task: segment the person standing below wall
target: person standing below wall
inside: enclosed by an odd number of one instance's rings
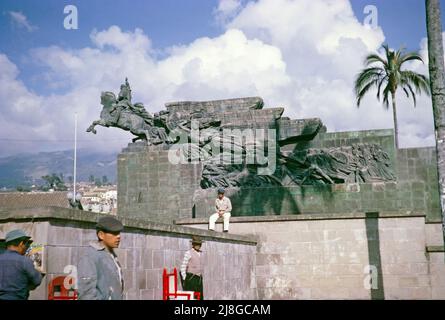
[[[192,291],[200,293],[200,299],[203,300],[204,299],[203,292],[203,276],[202,251],[200,250],[203,242],[199,236],[192,236],[192,248],[185,253],[183,261],[180,269],[181,279],[182,286],[184,291]]]
[[[79,300],[122,300],[124,283],[123,279],[121,266],[114,251],[114,249],[119,247],[121,237],[120,233],[123,229],[122,223],[116,219],[110,216],[99,218],[96,228],[96,233],[99,241],[91,242],[85,253],[80,259],[78,267],[78,274],[79,280],[78,284],[79,292]]]
[[[5,237],[6,249],[0,256],[0,300],[27,300],[29,296],[29,291],[38,287],[41,283],[43,274],[42,274],[35,269],[33,263],[29,258],[24,256],[32,242],[31,237],[27,236],[24,231],[18,229],[10,231]]]
[[[218,188],[218,196],[215,201],[215,205],[216,213],[212,214],[209,219],[209,230],[215,231],[215,224],[219,217],[223,217],[223,231],[228,233],[229,229],[229,219],[230,221],[232,207],[230,199],[224,195],[225,191],[224,188]]]
[[[2,254],[6,249],[6,244],[4,239],[0,239],[0,254]]]

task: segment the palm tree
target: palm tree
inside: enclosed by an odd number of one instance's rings
[[[439,0],[425,0],[426,12],[426,18],[428,42],[429,69],[433,111],[436,137],[437,168],[439,180],[439,192],[441,208],[442,218],[443,236],[445,241],[445,208],[443,199],[445,199],[444,191],[445,189],[445,147],[444,149],[445,137],[445,76],[443,44],[442,39],[442,30]]]
[[[423,61],[419,54],[414,52],[406,53],[401,49],[394,51],[389,49],[388,45],[383,45],[386,57],[382,57],[377,54],[371,54],[366,57],[365,62],[365,68],[357,76],[355,82],[355,90],[357,106],[358,108],[362,99],[367,92],[372,88],[377,88],[377,98],[379,101],[382,94],[384,106],[389,109],[389,96],[391,96],[393,114],[396,148],[399,148],[398,135],[398,128],[396,106],[396,93],[397,89],[402,88],[408,98],[411,96],[415,107],[416,103],[416,94],[420,94],[422,91],[429,94],[429,81],[427,77],[421,74],[408,70],[402,70],[403,64],[408,61],[415,60]]]

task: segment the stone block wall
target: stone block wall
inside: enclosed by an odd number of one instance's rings
[[[319,186],[263,187],[255,188],[229,188],[227,194],[231,198],[233,206],[233,216],[252,216],[379,211],[424,211],[429,222],[440,221],[440,213],[437,184],[437,174],[434,148],[394,149],[393,130],[370,130],[368,131],[327,133],[322,132],[310,143],[301,142],[287,145],[282,150],[288,150],[312,147],[317,148],[339,147],[356,143],[375,143],[380,145],[390,156],[397,181],[354,184],[342,184]],[[128,145],[118,157],[118,211],[120,215],[170,223],[176,219],[196,217],[208,217],[213,213],[216,190],[212,189],[200,190],[202,164],[171,164],[168,160],[168,147],[164,149],[158,146],[144,146],[142,142]],[[252,112],[260,116],[262,112],[274,113],[274,109],[245,110],[244,113]],[[271,116],[267,114],[266,118],[270,120]]]
[[[442,252],[429,252],[428,255],[430,271],[431,278],[430,278],[432,285],[432,299],[445,299],[445,265],[444,263],[445,259],[443,249]]]
[[[396,177],[396,181],[353,184],[342,184],[319,186],[264,187],[256,188],[229,188],[227,194],[231,199],[234,208],[232,212],[233,216],[254,216],[325,213],[365,212],[372,211],[418,211],[425,212],[427,221],[434,222],[441,221],[439,202],[435,149],[431,147],[394,150],[393,130],[368,130],[368,131],[321,133],[310,143],[302,142],[285,146],[283,150],[290,151],[294,149],[309,148],[325,148],[345,146],[357,143],[375,143],[381,146],[387,152],[390,157]],[[200,197],[195,199],[195,217],[207,217],[214,212],[214,202],[216,191],[208,189],[200,191]]]
[[[436,152],[434,147],[427,147],[423,148],[417,148],[401,149],[397,150],[397,172],[398,184],[402,187],[407,184],[413,184],[415,187],[412,191],[412,196],[416,203],[420,203],[425,206],[427,221],[432,222],[441,221],[441,216],[439,195],[438,186],[437,163]],[[411,190],[405,190],[408,192]]]
[[[261,97],[245,97],[241,98],[236,98],[219,100],[203,101],[180,101],[164,103],[166,108],[169,112],[176,112],[180,114],[189,114],[195,112],[201,112],[204,110],[209,113],[217,113],[222,114],[227,112],[236,111],[243,111],[260,110],[263,106],[263,102]]]
[[[442,226],[442,222],[427,222],[426,227],[427,256],[429,262],[429,269],[431,276],[431,283],[433,284],[432,291],[432,299],[444,299],[445,295],[445,263],[443,235]]]
[[[205,241],[202,247],[204,267],[204,299],[257,299],[254,272],[256,247],[254,240],[241,236],[222,234],[213,234],[209,232],[188,228],[124,219],[125,230],[121,233],[122,241],[116,252],[123,269],[125,299],[138,300],[162,299],[162,273],[164,267],[171,272],[175,266],[179,270],[185,251],[191,248],[190,238],[194,234],[200,235]],[[57,276],[63,275],[68,265],[77,266],[79,260],[90,241],[97,240],[93,223],[99,215],[65,209],[55,209],[48,210],[35,209],[27,212],[0,212],[0,238],[4,237],[7,232],[16,228],[21,228],[31,235],[36,243],[45,245],[45,261],[47,274],[42,284],[31,295],[30,299],[47,299],[49,282]],[[35,219],[32,223],[27,217],[31,215]],[[182,286],[178,282],[178,289]]]
[[[257,237],[258,243],[256,262],[256,280],[259,299],[445,299],[445,267],[440,225],[425,224],[425,216],[421,214],[397,213],[373,214],[320,214],[296,216],[258,217],[246,217],[232,218],[229,232]],[[206,219],[189,219],[176,222],[198,228],[207,228]],[[217,225],[217,231],[223,226]]]
[[[426,212],[427,216],[437,216],[438,210],[437,205],[432,202],[436,195],[428,183],[412,180],[410,181],[381,182],[354,184],[341,184],[317,186],[268,187],[248,188],[227,188],[226,194],[231,200],[233,208],[232,216],[296,215],[301,214],[334,213],[342,214],[347,213],[375,211],[417,211]],[[200,197],[195,199],[195,217],[209,217],[214,211],[214,202],[216,198],[216,189],[208,189],[200,191]]]
[[[145,219],[169,223],[178,217],[185,218],[192,217],[194,191],[199,187],[202,169],[202,164],[171,164],[168,160],[168,151],[156,146],[144,146],[142,142],[138,144],[130,144],[128,148],[118,155],[118,214],[122,216]]]

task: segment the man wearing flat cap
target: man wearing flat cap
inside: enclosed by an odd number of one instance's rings
[[[32,242],[31,237],[27,236],[25,232],[19,229],[8,232],[5,239],[6,251],[0,255],[0,300],[27,300],[29,296],[29,291],[34,289],[39,286],[42,280],[42,274],[35,269],[33,263],[29,258],[24,256]]]
[[[78,267],[78,274],[79,300],[122,300],[123,296],[123,287],[124,285],[121,266],[114,251],[119,246],[121,237],[120,233],[123,229],[122,223],[113,217],[110,216],[100,217],[96,225],[96,232],[98,240],[91,242],[85,253],[80,259]]]
[[[192,248],[185,253],[183,261],[180,270],[181,280],[184,291],[192,291],[200,293],[200,300],[204,300],[203,293],[203,276],[202,251],[200,250],[203,242],[199,236],[192,236],[191,245],[192,243]]]
[[[215,231],[215,224],[219,217],[223,217],[223,231],[228,233],[229,229],[229,219],[230,221],[232,207],[230,199],[224,195],[225,191],[224,188],[218,188],[218,196],[215,201],[215,205],[216,213],[212,214],[209,219],[209,230]]]

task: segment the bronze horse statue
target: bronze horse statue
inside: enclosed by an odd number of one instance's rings
[[[168,136],[164,128],[155,126],[154,124],[153,117],[143,117],[130,109],[128,101],[125,104],[124,101],[118,101],[114,93],[108,91],[101,94],[101,103],[103,107],[100,115],[100,119],[95,121],[88,127],[86,131],[96,134],[95,126],[98,125],[106,127],[115,127],[120,128],[126,131],[130,131],[136,137],[132,139],[133,142],[140,140],[146,140],[148,144],[172,143],[172,139]]]

